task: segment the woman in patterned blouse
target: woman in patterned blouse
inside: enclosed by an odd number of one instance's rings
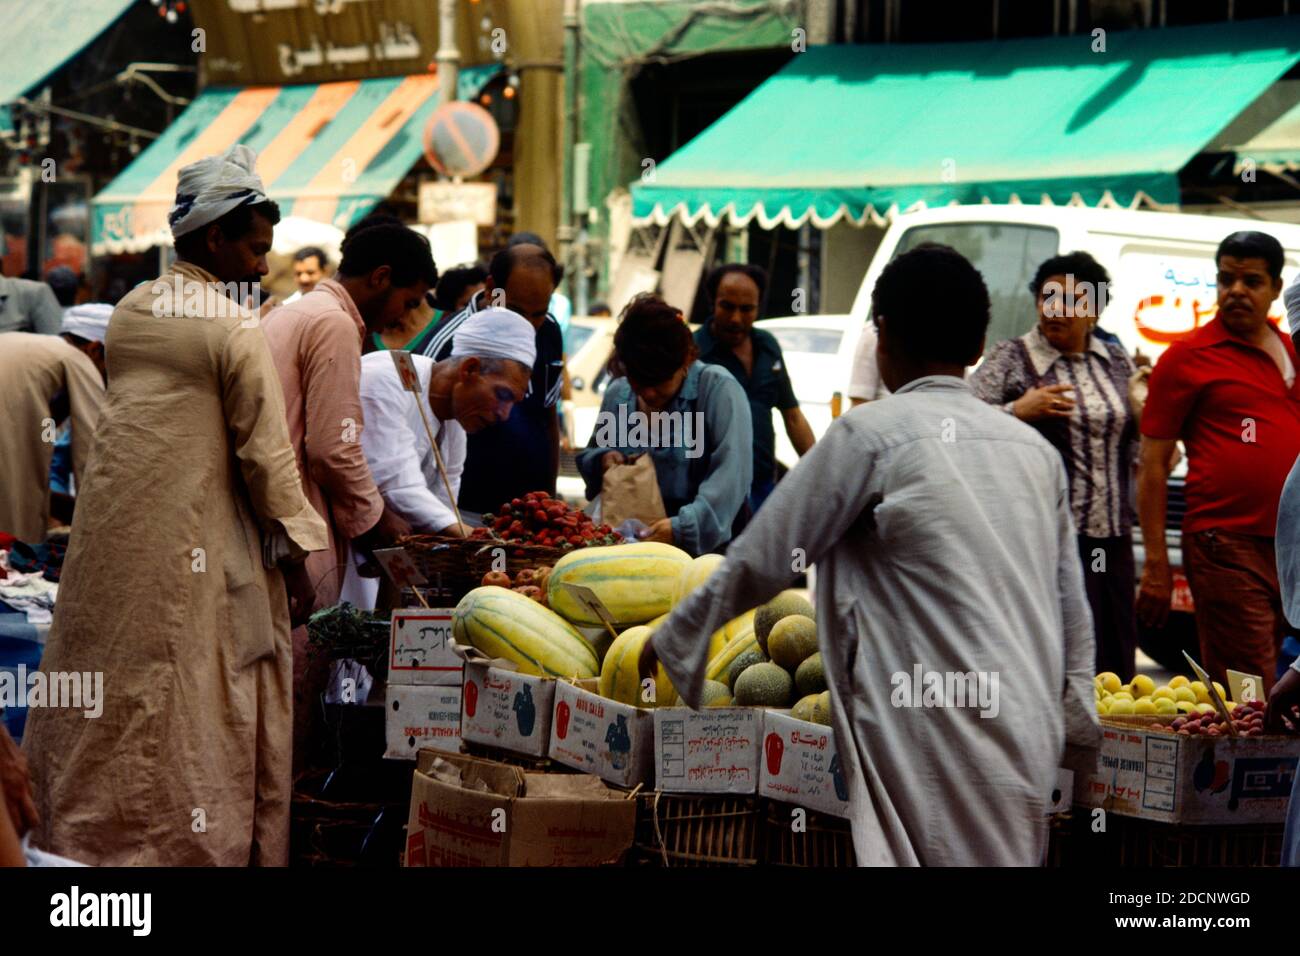
[[[1128,402],[1129,380],[1136,370],[1133,361],[1114,339],[1095,329],[1110,280],[1104,268],[1085,252],[1053,257],[1040,265],[1032,283],[1040,322],[1025,335],[996,344],[969,378],[973,393],[1033,426],[1061,453],[1066,469],[1087,593],[1094,619],[1097,671],[1115,671],[1126,679],[1134,674],[1137,637],[1134,610],[1131,489],[1138,437],[1137,422]]]

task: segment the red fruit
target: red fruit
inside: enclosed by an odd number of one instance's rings
[[[516,584],[520,586],[535,584],[536,572],[530,568],[524,568],[517,572],[515,579]]]
[[[583,543],[583,539],[576,535],[572,535],[567,538],[568,543],[576,547]]]
[[[1262,726],[1255,726],[1245,733],[1248,736],[1255,737],[1262,736],[1264,732]]]
[[[1176,731],[1183,727],[1187,722],[1186,718],[1182,717],[1178,717],[1173,720],[1171,727]]]
[[[1195,723],[1189,723],[1182,729],[1191,735],[1199,735],[1201,732],[1199,725]]]
[[[532,516],[535,521],[540,524],[545,524],[548,520],[547,514],[544,510],[538,509],[534,511]]]
[[[496,586],[510,588],[512,584],[509,574],[502,571],[489,571],[482,577],[481,586]]]
[[[1204,734],[1208,736],[1220,736],[1220,730],[1218,726],[1211,725],[1208,729],[1204,731]]]
[[[510,503],[513,508],[517,508],[521,506],[523,502],[520,498],[513,498]]]
[[[1186,726],[1177,730],[1176,733],[1179,735],[1191,736],[1191,732]]]

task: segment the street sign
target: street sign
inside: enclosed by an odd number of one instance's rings
[[[423,141],[425,157],[436,170],[445,175],[455,177],[473,177],[485,171],[495,159],[500,146],[500,133],[496,122],[489,112],[476,104],[458,101],[442,104],[434,111],[425,129]]]
[[[493,226],[496,220],[497,187],[495,183],[464,183],[444,181],[425,181],[419,185],[418,210],[418,222],[433,224],[452,221],[471,221],[480,226]]]

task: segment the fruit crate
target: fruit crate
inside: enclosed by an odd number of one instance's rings
[[[791,804],[769,801],[764,819],[764,863],[775,866],[818,868],[840,868],[857,866],[849,820],[807,810],[805,831],[795,832],[792,827]]]
[[[1107,814],[1105,832],[1092,832],[1092,814],[1084,810],[1054,818],[1049,841],[1048,866],[1077,868],[1106,867],[1276,867],[1280,864],[1285,824],[1181,825]]]
[[[651,792],[638,795],[638,815],[636,835],[630,861],[633,865],[675,867],[745,867],[761,863],[761,821],[757,798],[737,796],[690,796]]]

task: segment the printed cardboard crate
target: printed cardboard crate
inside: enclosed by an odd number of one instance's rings
[[[1163,725],[1108,721],[1102,723],[1102,739],[1096,772],[1075,775],[1074,799],[1077,806],[1100,807],[1114,814],[1170,823],[1197,824],[1270,824],[1284,821],[1300,757],[1300,736],[1228,737],[1185,736],[1172,733]]]
[[[452,633],[453,608],[402,608],[393,610],[390,625],[387,680],[388,684],[462,686],[464,659],[456,653]]]
[[[848,783],[842,767],[831,727],[793,718],[789,712],[769,709],[763,713],[763,738],[758,788],[758,796],[796,805],[805,809],[840,817],[848,816]]]
[[[632,845],[636,820],[636,802],[592,776],[581,774],[534,774],[515,767],[471,757],[424,750],[419,754],[413,779],[404,866],[589,866],[620,863]]]
[[[631,789],[652,782],[654,767],[654,724],[652,711],[608,699],[596,693],[597,680],[589,679],[575,682],[559,682],[555,692],[555,709],[551,725],[549,752],[552,759],[581,771],[593,774],[615,786]]]
[[[1073,813],[1054,816],[1050,832],[1047,865],[1051,867],[1094,868],[1112,871],[1118,867],[1278,867],[1282,853],[1284,824],[1251,824],[1186,826],[1112,814],[1107,814],[1104,831],[1095,830],[1091,809],[1076,809]]]
[[[762,846],[761,821],[757,798],[750,796],[724,795],[678,795],[659,792],[642,793],[638,797],[638,817],[634,863],[644,866],[683,867],[749,867],[762,863]]]
[[[756,793],[759,774],[759,753],[763,729],[763,709],[755,707],[717,707],[697,711],[684,707],[657,708],[653,713],[655,757],[654,778],[656,790],[678,793],[727,793],[747,795]]]
[[[388,683],[386,690],[386,759],[415,760],[419,750],[427,747],[453,753],[460,752],[460,723],[462,704],[462,687],[455,686],[411,684],[407,685]]]
[[[507,669],[498,662],[466,660],[462,700],[461,732],[462,740],[536,758],[545,758],[548,754],[556,684],[556,679],[523,674]]]

